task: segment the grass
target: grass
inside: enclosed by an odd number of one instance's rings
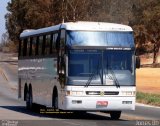
[[[160,94],[152,94],[140,92],[137,92],[136,96],[136,100],[137,102],[151,105],[160,106]]]

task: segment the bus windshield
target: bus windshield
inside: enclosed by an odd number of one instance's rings
[[[85,85],[90,77],[94,75],[94,77],[92,81],[92,84],[99,84],[101,83],[101,79],[100,78],[102,75],[102,73],[100,73],[101,68],[102,70],[101,56],[101,52],[96,50],[70,50],[69,53],[69,57],[68,74],[69,78],[68,79],[68,84],[72,84]]]
[[[110,46],[127,47],[134,47],[134,41],[133,32],[119,32],[103,31],[67,31],[67,45],[70,46]]]
[[[121,85],[131,86],[135,85],[135,81],[134,60],[134,52],[130,50],[131,51],[117,50],[88,50],[84,49],[86,50],[69,50],[68,57],[68,79],[67,84],[70,85],[85,85],[89,80],[91,76],[93,76],[92,80],[91,80],[89,85],[116,85],[118,81],[118,85],[123,86]]]
[[[103,56],[103,60],[104,78],[104,84],[109,85],[114,85],[115,83],[115,78],[120,85],[135,85],[135,81],[134,60],[134,53],[133,51],[115,50],[111,50],[109,51],[104,51]]]

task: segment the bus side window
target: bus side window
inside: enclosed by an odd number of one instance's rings
[[[46,36],[44,34],[43,38],[42,47],[42,55],[45,55],[45,50],[46,40]]]
[[[35,54],[36,56],[39,55],[39,36],[37,36],[36,41],[36,47]]]
[[[32,44],[33,38],[29,38],[31,39],[27,39],[29,40],[28,43],[27,51],[29,54],[29,56],[32,56]]]
[[[45,46],[45,55],[49,55],[50,53],[50,47],[51,35],[47,35],[46,37]]]
[[[56,54],[57,53],[56,46],[56,42],[58,35],[58,33],[56,33],[55,35],[54,33],[53,45],[53,53]]]
[[[28,41],[27,44],[27,56],[29,56],[30,48],[30,38],[28,38],[27,41]]]
[[[53,41],[54,37],[53,39],[54,35],[52,33],[50,36],[50,50],[49,54],[52,54],[53,50],[52,46],[53,48]]]
[[[39,50],[38,54],[41,55],[42,55],[42,48],[43,40],[43,36],[40,36],[39,39],[39,49],[37,50]]]
[[[38,38],[34,37],[32,43],[32,56],[35,56],[36,52],[36,43],[37,39]]]

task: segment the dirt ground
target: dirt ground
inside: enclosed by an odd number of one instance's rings
[[[137,91],[139,91],[149,93],[160,94],[160,68],[139,68],[141,69],[137,69],[136,72],[136,79]]]

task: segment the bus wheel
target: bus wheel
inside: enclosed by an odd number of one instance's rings
[[[31,91],[27,91],[26,96],[26,107],[27,109],[31,109],[32,107],[32,92]]]
[[[110,112],[111,119],[114,120],[118,120],[119,119],[121,115],[121,111],[114,111]]]
[[[55,108],[53,109],[58,109],[58,96],[56,92],[53,96],[53,100],[51,101],[53,101],[52,106]]]

